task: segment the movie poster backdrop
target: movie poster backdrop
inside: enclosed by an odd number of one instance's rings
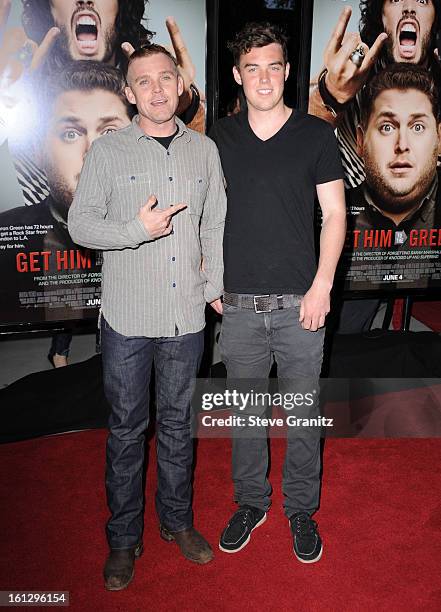
[[[166,17],[173,16],[188,49],[185,65],[188,81],[195,83],[201,99],[192,128],[204,129],[205,51],[205,0],[130,0],[99,0],[82,4],[72,0],[32,1],[12,0],[10,11],[1,12],[0,83],[0,326],[28,325],[35,328],[44,323],[96,318],[100,303],[101,253],[80,247],[72,242],[67,230],[67,214],[85,155],[93,139],[129,124],[132,114],[116,94],[98,87],[89,91],[53,88],[58,74],[74,61],[85,72],[103,70],[103,79],[108,66],[120,68],[125,58],[119,50],[121,42],[128,40],[134,43],[133,32],[141,37],[151,32],[151,40],[172,48]],[[61,33],[51,30],[54,20]],[[120,11],[125,4],[125,15]]]
[[[404,294],[416,293],[426,293],[428,289],[441,289],[441,204],[437,186],[437,172],[433,170],[431,179],[421,199],[422,205],[420,211],[404,219],[392,218],[393,209],[385,212],[386,204],[380,201],[366,201],[366,166],[369,181],[374,184],[376,176],[381,181],[387,164],[401,163],[408,154],[401,154],[401,160],[393,159],[394,153],[384,147],[371,148],[369,160],[357,158],[353,153],[356,148],[356,141],[350,133],[348,123],[359,124],[359,115],[349,110],[344,121],[335,129],[339,140],[345,174],[348,230],[344,249],[336,279],[347,295],[387,294],[400,292]],[[346,33],[359,31],[360,13],[358,0],[314,0],[314,6],[311,57],[311,80],[315,83],[324,65],[324,52],[343,9],[349,5],[353,9]],[[421,155],[429,157],[423,163],[432,163],[434,152],[411,150],[410,155],[412,165],[416,158],[421,164]],[[402,98],[399,94],[392,101],[393,110],[402,110]],[[414,45],[412,31],[407,41],[403,35],[403,45]],[[407,30],[412,30],[411,23]],[[419,98],[415,97],[416,106]]]

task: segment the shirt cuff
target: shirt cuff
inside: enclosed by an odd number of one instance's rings
[[[136,244],[140,244],[147,241],[151,241],[152,239],[150,235],[145,228],[140,220],[137,215],[135,218],[128,222],[126,227],[128,233],[130,237]]]
[[[204,288],[204,297],[207,303],[210,303],[217,299],[221,297],[223,293],[222,289],[217,288],[208,281],[207,281]]]

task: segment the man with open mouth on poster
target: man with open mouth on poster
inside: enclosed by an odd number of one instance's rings
[[[118,0],[94,0],[94,2],[73,2],[58,0],[52,0],[50,4],[50,12],[56,26],[61,30],[54,44],[54,50],[67,59],[77,60],[82,59],[91,59],[102,62],[116,64],[117,60],[116,56],[118,39],[120,35],[115,27],[118,14]],[[33,28],[32,21],[27,26]],[[145,34],[149,37],[150,33],[145,30]]]

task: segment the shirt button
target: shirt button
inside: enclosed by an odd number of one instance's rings
[[[167,149],[167,154],[169,157],[170,153]]]
[[[173,181],[173,177],[169,177],[169,181]]]
[[[176,287],[176,283],[174,281],[172,285],[174,287]]]
[[[174,256],[171,258],[173,262],[174,261],[175,261],[176,258]]]

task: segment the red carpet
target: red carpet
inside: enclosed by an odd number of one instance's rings
[[[195,566],[180,557],[174,544],[167,544],[160,539],[153,510],[154,462],[152,457],[147,485],[147,504],[144,541],[146,551],[136,565],[135,580],[125,592],[111,593],[104,591],[101,573],[106,550],[103,527],[107,514],[104,497],[103,478],[105,431],[91,431],[0,446],[1,498],[1,521],[0,590],[70,590],[71,611],[150,610],[168,611],[236,610],[363,611],[440,610],[441,594],[440,564],[441,550],[441,474],[440,461],[441,440],[347,440],[331,439],[326,443],[321,511],[316,516],[324,542],[324,553],[321,562],[310,566],[297,563],[291,551],[291,537],[281,509],[280,476],[284,443],[280,438],[272,441],[273,506],[267,522],[253,534],[251,543],[240,554],[228,555],[216,550],[215,562],[203,567]],[[200,441],[195,482],[196,524],[216,548],[218,535],[232,510],[228,442],[214,439]]]
[[[441,301],[429,301],[425,302],[415,301],[412,305],[412,316],[423,323],[435,332],[441,332]]]

